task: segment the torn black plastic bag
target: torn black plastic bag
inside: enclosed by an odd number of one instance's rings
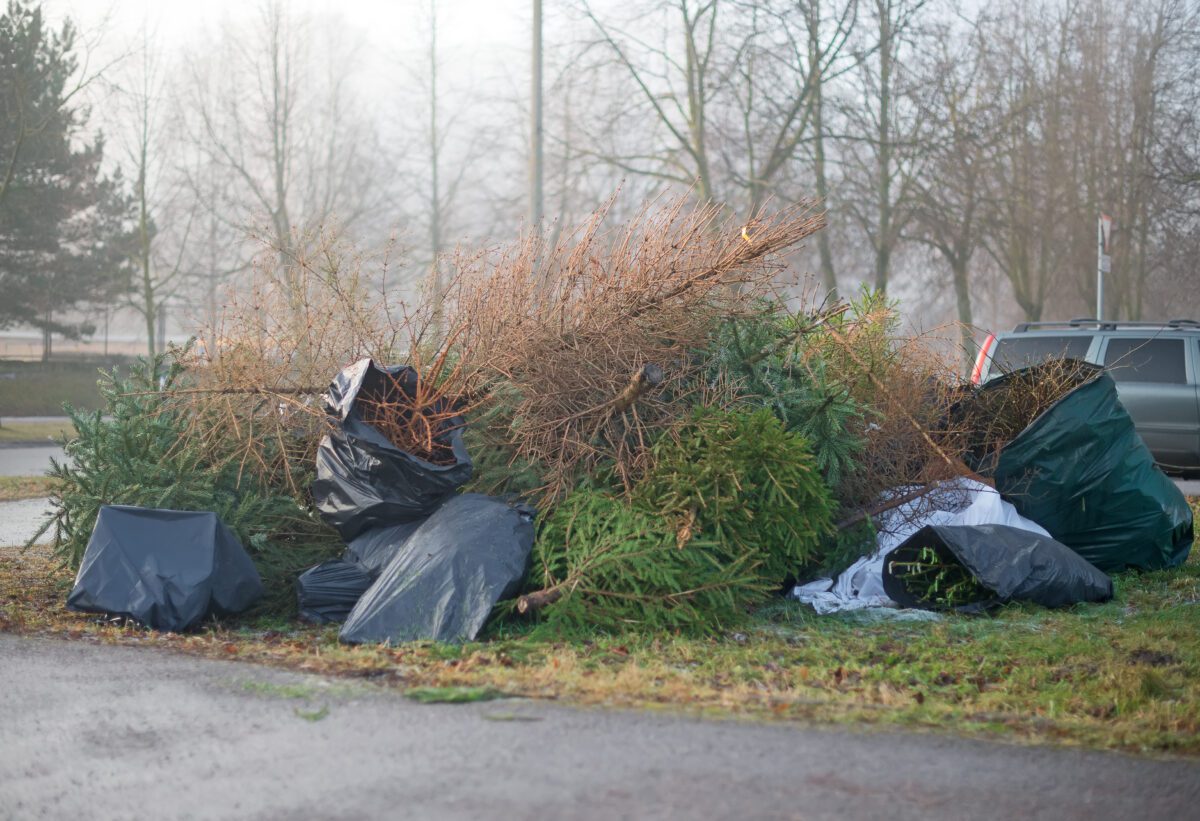
[[[373,579],[378,576],[391,559],[399,553],[413,533],[423,524],[426,518],[413,521],[373,528],[362,533],[349,542],[343,557],[346,561],[357,565]]]
[[[477,494],[464,494],[448,500],[410,538],[355,607],[341,630],[340,639],[346,643],[401,642],[417,640],[468,641],[476,637],[498,601],[516,595],[527,571],[535,533],[532,508]]]
[[[1053,608],[1084,602],[1102,602],[1112,598],[1113,588],[1109,577],[1066,546],[1051,538],[1037,533],[1004,525],[930,525],[922,528],[889,553],[884,561],[883,586],[887,595],[903,607],[933,609],[932,605],[912,593],[901,576],[893,572],[891,563],[911,560],[924,547],[933,548],[942,561],[952,560],[964,566],[978,582],[992,594],[992,598],[975,602],[969,610],[1012,601],[1026,601]]]
[[[296,583],[299,614],[303,620],[319,624],[344,621],[354,606],[372,583],[372,576],[362,567],[343,560],[330,560],[310,568],[299,576]]]
[[[996,488],[1022,515],[1038,523],[1054,537],[1104,572],[1118,572],[1128,567],[1150,570],[1179,566],[1186,559],[1193,541],[1193,515],[1182,492],[1157,466],[1120,401],[1112,377],[1093,366],[1093,375],[1042,413],[1000,451],[998,460],[978,459],[970,466],[994,480]],[[1022,370],[986,384],[980,391],[1002,390],[1006,380],[1020,378]]]
[[[323,519],[348,542],[370,528],[418,519],[428,515],[442,499],[462,486],[471,476],[472,464],[463,441],[464,421],[458,415],[443,420],[435,441],[447,448],[454,461],[438,465],[396,447],[376,428],[363,420],[357,403],[360,397],[387,402],[401,402],[415,393],[419,374],[407,366],[381,368],[366,358],[344,369],[334,380],[323,399],[328,413],[333,417],[334,431],[321,439],[316,458],[316,479],[311,488],[315,504]]]
[[[264,594],[261,579],[252,561],[232,532],[211,512],[191,512],[123,506],[102,506],[67,603],[68,609],[128,617],[156,630],[183,631],[196,625],[210,615],[231,615],[247,609]]]

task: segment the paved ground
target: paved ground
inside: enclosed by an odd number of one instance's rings
[[[56,458],[61,461],[64,457],[62,448],[54,445],[48,446],[40,445],[36,446],[18,446],[0,447],[0,476],[34,476],[43,474],[50,468],[50,458]]]
[[[36,533],[51,510],[50,502],[44,498],[11,502],[0,502],[0,551],[15,545],[22,545]]]
[[[13,502],[0,502],[0,551],[12,546],[24,544],[40,527],[51,508],[47,499],[33,499]],[[62,448],[56,447],[36,446],[32,447],[12,447],[0,448],[0,476],[33,476],[43,474],[49,468],[50,457],[63,458]]]
[[[1180,480],[1175,480],[1177,485],[1186,496],[1200,496],[1200,480],[1192,480],[1188,481]]]
[[[237,663],[192,659],[156,650],[0,636],[0,818],[562,818],[1033,819],[1146,819],[1194,817],[1200,804],[1200,763],[966,741],[937,736],[844,732],[732,722],[711,722],[654,714],[581,710],[521,701],[429,706],[411,703],[393,692]]]

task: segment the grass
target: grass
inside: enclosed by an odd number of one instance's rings
[[[309,702],[319,695],[329,696],[336,693],[336,688],[319,688],[315,685],[304,683],[279,684],[271,682],[250,680],[241,682],[242,689],[251,694],[266,698],[290,700],[302,700]],[[328,705],[323,705],[316,709],[308,709],[301,707],[296,707],[292,710],[297,717],[310,722],[315,722],[325,719],[330,713]],[[345,690],[350,688],[339,688]]]
[[[259,696],[282,699],[309,699],[317,694],[316,687],[306,684],[280,684],[258,681],[246,681],[242,683],[242,688],[249,693]]]
[[[110,368],[120,360],[108,361],[54,361],[47,363],[4,360],[0,364],[0,423],[4,416],[57,416],[63,414],[62,403],[68,402],[80,409],[94,409],[104,406],[97,385],[99,368]]]
[[[47,476],[17,477],[0,476],[0,502],[13,501],[25,499],[46,498],[55,488],[58,480]]]
[[[470,703],[491,700],[504,697],[502,693],[489,687],[452,686],[448,687],[417,687],[406,690],[404,694],[407,698],[426,704],[437,703]]]
[[[29,442],[56,444],[65,436],[75,436],[75,431],[70,421],[54,422],[23,422],[17,423],[7,422],[0,416],[0,443]],[[58,413],[62,413],[61,407]]]
[[[796,602],[778,601],[736,633],[703,638],[667,634],[554,636],[536,628],[501,628],[489,640],[458,646],[423,642],[396,646],[345,646],[337,643],[337,627],[307,627],[278,620],[212,625],[199,633],[175,635],[110,624],[62,608],[72,575],[55,567],[45,551],[21,556],[0,553],[0,631],[159,647],[211,658],[239,659],[396,688],[424,701],[471,701],[486,694],[562,700],[585,705],[618,705],[768,721],[840,723],[1129,751],[1200,756],[1200,555],[1176,570],[1116,576],[1114,601],[1054,611],[1012,604],[989,617],[950,616],[935,622],[876,621],[860,616],[817,616]]]
[[[307,721],[312,722],[320,721],[327,717],[330,713],[328,706],[322,705],[319,709],[313,710],[306,710],[299,708],[295,708],[294,712],[296,716]]]

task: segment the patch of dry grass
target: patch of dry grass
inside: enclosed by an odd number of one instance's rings
[[[16,477],[0,476],[0,502],[48,497],[56,487],[58,480],[48,476],[34,476]]]
[[[75,433],[72,423],[68,421],[28,422],[6,422],[0,416],[0,443],[33,443],[58,444],[65,435],[73,437]]]

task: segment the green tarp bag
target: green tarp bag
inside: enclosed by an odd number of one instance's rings
[[[994,480],[997,491],[1023,515],[1044,527],[1051,535],[1101,570],[1110,573],[1129,568],[1152,570],[1178,566],[1186,560],[1193,541],[1193,515],[1182,492],[1157,466],[1117,396],[1116,385],[1108,374],[1093,366],[1095,373],[1044,411],[999,452],[998,460],[984,459],[972,467]],[[1004,382],[1021,374],[1019,370],[985,385],[980,391],[1002,389]]]

